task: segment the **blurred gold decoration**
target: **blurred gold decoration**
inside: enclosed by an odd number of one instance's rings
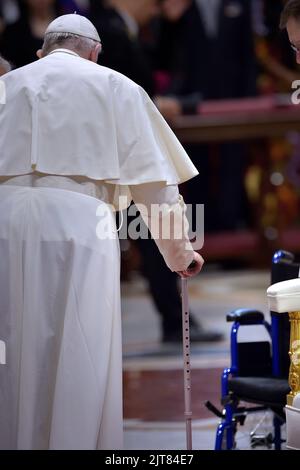
[[[290,225],[294,223],[298,216],[298,196],[290,185],[284,184],[277,189],[278,200],[279,206],[279,217],[281,218],[280,222],[282,226]]]
[[[263,61],[269,57],[269,48],[267,43],[265,39],[261,38],[257,38],[257,40],[255,44],[255,49],[257,58],[262,61]]]
[[[262,179],[262,175],[263,171],[261,167],[257,165],[253,165],[248,168],[248,169],[245,176],[245,185],[247,194],[249,199],[251,203],[256,203],[259,201],[260,197]]]
[[[276,194],[272,193],[273,192],[269,192],[264,195],[263,200],[263,213],[261,219],[261,223],[263,227],[273,226],[276,225],[278,209],[278,203],[277,199]]]
[[[270,144],[270,156],[273,163],[280,162],[284,161],[289,155],[291,151],[291,146],[287,140],[282,138],[278,138],[280,139],[273,139]]]
[[[287,397],[287,404],[292,406],[294,398],[300,391],[300,312],[290,312],[289,316],[291,328],[290,341],[290,349],[289,353],[291,364],[290,362],[289,380],[289,384],[291,388],[291,391]]]

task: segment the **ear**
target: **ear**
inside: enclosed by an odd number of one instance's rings
[[[43,53],[42,49],[39,49],[36,53],[36,54],[39,59],[43,58]]]
[[[91,52],[89,59],[91,61],[95,63],[99,62],[98,61],[98,58],[100,53],[102,49],[102,45],[99,43],[98,43]]]

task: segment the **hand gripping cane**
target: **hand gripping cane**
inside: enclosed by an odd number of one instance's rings
[[[189,315],[188,288],[187,283],[187,279],[181,278],[182,300],[182,317],[183,339],[183,349],[184,371],[184,390],[185,412],[184,412],[186,423],[186,440],[187,450],[192,450],[192,421],[191,398],[191,377],[190,354],[190,338]]]

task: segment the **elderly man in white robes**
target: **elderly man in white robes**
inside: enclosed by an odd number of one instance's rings
[[[96,64],[101,45],[97,31],[86,18],[75,14],[59,17],[50,24],[46,32],[43,50],[38,52],[40,60],[5,75],[0,79],[5,100],[0,107],[0,339],[5,345],[5,363],[0,366],[0,449],[122,449],[122,381],[119,274],[119,250],[113,211],[124,208],[132,199],[140,206],[146,222],[151,225],[153,221],[149,218],[151,204],[164,204],[164,210],[158,214],[157,224],[172,213],[184,215],[185,206],[176,186],[196,175],[196,170],[176,138],[144,91],[133,82],[117,72]],[[181,238],[176,238],[173,227],[169,239],[157,239],[158,246],[168,266],[182,276],[189,277],[201,271],[203,259],[189,244],[186,225]]]

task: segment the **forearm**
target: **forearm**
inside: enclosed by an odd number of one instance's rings
[[[133,199],[152,235],[168,267],[173,271],[181,271],[186,270],[194,258],[194,252],[188,237],[188,222],[185,213],[185,205],[183,200],[179,193],[177,186],[167,186],[163,183],[149,183],[147,184],[132,186],[130,188]]]

